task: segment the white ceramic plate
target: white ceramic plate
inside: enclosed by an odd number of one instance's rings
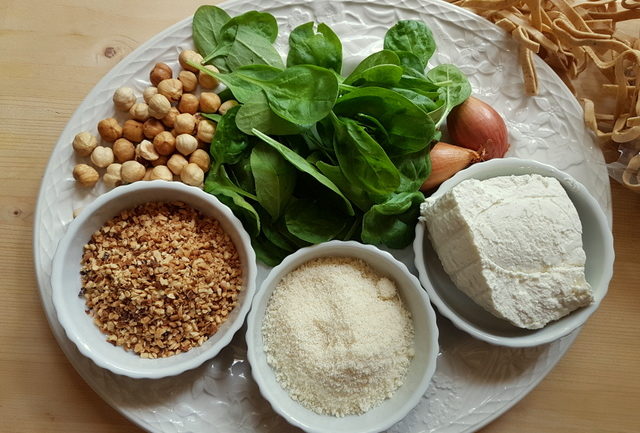
[[[156,62],[163,61],[175,66],[179,49],[192,47],[190,19],[171,27],[141,46],[110,71],[89,94],[69,121],[54,149],[42,182],[34,224],[34,244],[35,266],[44,308],[55,336],[70,361],[87,382],[110,404],[141,427],[153,432],[288,432],[296,430],[274,413],[258,391],[251,377],[243,339],[239,336],[212,361],[195,370],[171,378],[139,381],[112,374],[83,357],[66,337],[55,316],[51,296],[50,276],[52,256],[72,217],[73,210],[86,204],[104,191],[81,192],[74,184],[71,174],[74,158],[70,144],[75,134],[83,130],[94,130],[98,120],[114,115],[110,97],[118,86],[129,85],[140,91],[147,85],[148,72]],[[259,7],[275,15],[280,23],[279,47],[285,47],[288,32],[299,24],[313,20],[328,23],[343,40],[347,69],[367,55],[381,48],[384,32],[399,19],[422,19],[432,28],[439,47],[432,63],[455,63],[468,75],[476,95],[491,104],[506,118],[512,145],[509,155],[545,162],[569,173],[588,188],[611,220],[609,181],[601,154],[582,122],[581,108],[557,76],[537,58],[541,93],[535,97],[526,97],[522,89],[516,46],[502,30],[469,12],[436,0],[389,0],[385,2],[366,0],[262,0]],[[394,432],[466,432],[478,429],[515,404],[549,372],[569,347],[576,333],[550,344],[528,349],[510,349],[493,346],[475,339],[456,329],[445,319],[439,318],[441,352],[431,386],[416,408],[390,430]],[[242,0],[222,4],[232,16],[258,7],[254,1]],[[393,253],[415,273],[411,248]],[[265,274],[264,267],[256,279],[258,286]]]

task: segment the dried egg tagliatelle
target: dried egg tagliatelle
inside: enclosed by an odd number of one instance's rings
[[[634,158],[640,154],[640,41],[638,37],[624,38],[619,34],[617,25],[625,21],[640,20],[640,2],[632,0],[448,0],[449,2],[468,9],[488,19],[511,34],[520,45],[519,59],[522,68],[526,92],[531,95],[538,94],[537,76],[532,54],[537,54],[552,67],[569,88],[583,104],[586,125],[595,133],[608,162],[618,161],[624,168],[620,175],[609,166],[611,175],[631,189],[640,191],[636,177],[630,174],[636,172]],[[579,89],[574,86],[579,76],[589,68],[596,68],[604,78],[602,93],[597,105]]]

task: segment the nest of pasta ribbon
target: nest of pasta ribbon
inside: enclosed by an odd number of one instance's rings
[[[640,192],[640,39],[636,36],[627,37],[617,32],[619,24],[640,19],[640,1],[636,0],[448,0],[449,2],[468,9],[486,18],[510,33],[520,46],[519,56],[526,92],[531,95],[537,94],[538,82],[532,54],[537,54],[552,67],[583,105],[586,125],[595,133],[605,156],[611,176],[630,188]],[[599,75],[598,81],[603,83],[596,100],[578,85],[580,76]]]

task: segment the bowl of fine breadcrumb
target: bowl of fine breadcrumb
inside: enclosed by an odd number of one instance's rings
[[[228,207],[200,189],[175,182],[151,181],[119,187],[99,197],[71,221],[54,257],[52,272],[53,301],[60,323],[81,352],[100,366],[115,373],[136,378],[156,378],[175,375],[198,366],[217,355],[242,325],[250,307],[255,289],[256,267],[255,255],[248,235]]]
[[[387,253],[373,246],[355,242],[332,241],[301,249],[286,258],[270,272],[258,291],[248,318],[246,339],[252,372],[261,392],[275,410],[289,422],[309,432],[367,433],[385,430],[404,417],[422,398],[435,371],[438,348],[438,333],[435,316],[426,293],[406,266]]]

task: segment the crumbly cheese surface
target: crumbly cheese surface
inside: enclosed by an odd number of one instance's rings
[[[465,180],[440,197],[426,199],[421,206],[421,212],[434,247],[446,271],[456,286],[489,312],[521,328],[538,329],[593,301],[592,291],[585,279],[584,267],[586,258],[582,245],[582,227],[576,209],[557,179],[535,175],[503,176],[480,181],[475,179]]]
[[[403,382],[414,352],[414,329],[410,315],[399,296],[394,282],[376,273],[365,262],[355,259],[330,257],[313,260],[296,269],[284,277],[271,295],[264,318],[262,330],[265,353],[278,381],[291,397],[317,413],[339,416],[364,413],[390,396]]]

